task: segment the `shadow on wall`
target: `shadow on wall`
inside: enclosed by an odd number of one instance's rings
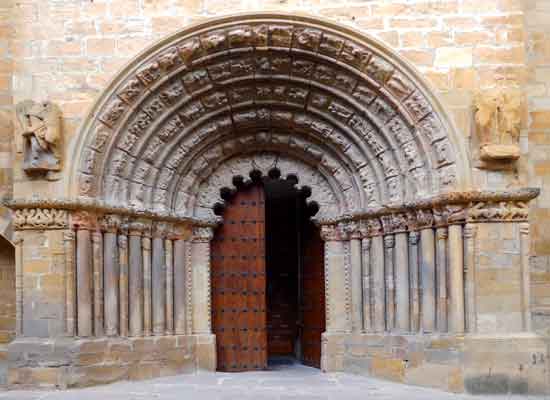
[[[0,236],[0,345],[7,343],[13,339],[15,335],[16,319],[16,312],[15,275],[15,247],[4,237]]]

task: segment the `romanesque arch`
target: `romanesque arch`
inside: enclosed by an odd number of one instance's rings
[[[367,209],[400,204],[467,187],[470,179],[469,163],[462,140],[426,83],[410,66],[380,43],[346,28],[306,17],[262,14],[223,18],[179,32],[147,50],[126,67],[96,104],[74,147],[76,170],[70,178],[71,195],[105,200],[107,204],[128,203],[137,208],[202,217],[212,216],[207,210],[214,202],[214,193],[198,201],[196,189],[213,179],[224,181],[222,176],[212,174],[227,160],[244,152],[251,156],[266,151],[272,151],[311,169],[310,173],[339,199],[323,216],[333,218]],[[334,201],[320,193],[319,203]]]

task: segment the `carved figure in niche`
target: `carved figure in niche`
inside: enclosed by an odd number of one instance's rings
[[[475,119],[477,127],[480,144],[480,158],[485,161],[493,161],[497,160],[508,161],[519,159],[520,154],[519,144],[518,146],[521,116],[521,95],[519,89],[505,88],[497,88],[478,93],[475,98]]]
[[[38,103],[31,100],[26,100],[16,105],[16,113],[20,128],[22,139],[22,150],[24,155],[23,168],[26,172],[36,172],[45,173],[49,171],[58,171],[61,169],[60,142],[61,139],[60,114],[59,108],[50,102],[46,102]]]

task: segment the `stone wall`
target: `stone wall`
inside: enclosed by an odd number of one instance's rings
[[[550,217],[550,22],[550,0],[534,0],[526,2],[525,20],[526,24],[526,40],[528,67],[526,90],[529,108],[529,142],[528,165],[529,185],[536,186],[542,188],[542,194],[533,205],[532,219],[533,255],[531,266],[533,286],[532,295],[534,328],[550,330],[550,231],[545,223]]]
[[[2,305],[0,308],[0,344],[8,342],[14,337],[15,333],[15,250],[12,244],[0,237],[0,304]]]

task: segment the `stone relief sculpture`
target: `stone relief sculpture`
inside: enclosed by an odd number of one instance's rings
[[[483,161],[512,161],[520,158],[519,139],[519,135],[521,115],[521,97],[519,89],[507,88],[496,88],[487,91],[479,92],[475,98],[475,118],[480,144],[480,159]]]
[[[61,168],[61,160],[59,144],[61,138],[60,111],[57,106],[52,103],[47,101],[39,103],[31,100],[26,100],[16,105],[16,114],[19,124],[22,143],[22,149],[24,157],[23,168],[26,172],[33,173],[46,173],[49,171],[59,171]]]

